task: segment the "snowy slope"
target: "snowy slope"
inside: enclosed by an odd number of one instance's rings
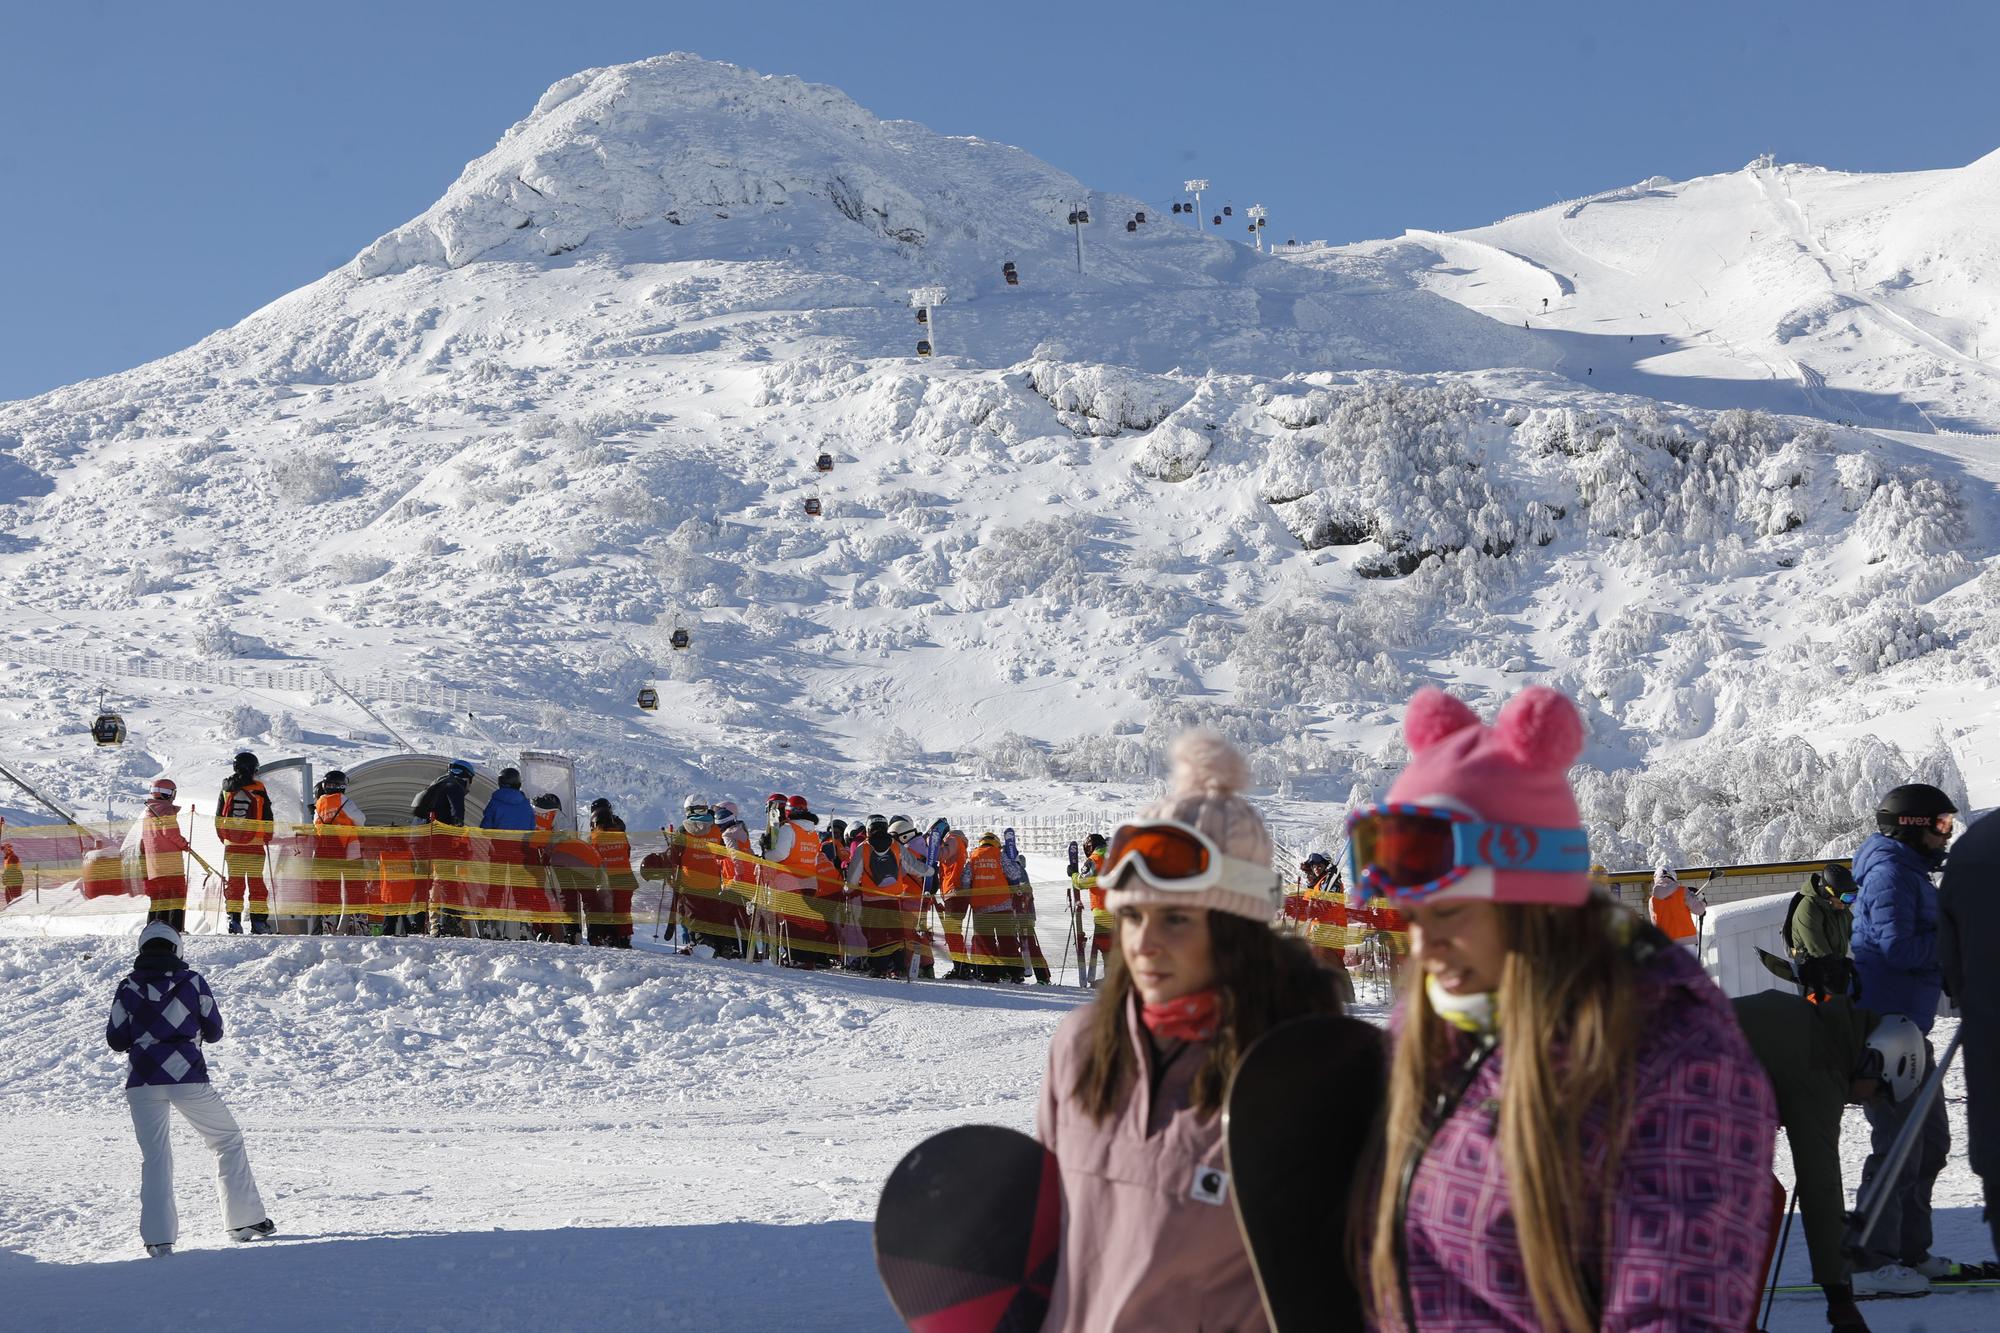
[[[1753,164],[1741,171],[1676,183],[1660,177],[1459,233],[1409,232],[1402,240],[1282,252],[1308,264],[1365,257],[1398,266],[1424,286],[1517,329],[1527,323],[1561,343],[1563,374],[1590,384],[1706,406],[1756,406],[1875,426],[2000,432],[2000,242],[1990,222],[2000,204],[2000,151],[1962,168],[1899,174],[1855,174],[1797,165]]]
[[[171,1266],[177,1316],[219,1331],[268,1327],[275,1293],[297,1333],[360,1329],[519,1330],[626,1328],[879,1330],[897,1327],[874,1276],[868,1228],[880,1183],[901,1155],[930,1132],[969,1121],[1031,1129],[1049,1035],[1079,993],[811,976],[668,957],[474,941],[237,938],[200,938],[191,957],[215,985],[230,1032],[208,1054],[219,1086],[244,1126],[259,1185],[282,1237],[250,1248],[222,1239],[201,1145],[177,1129],[182,1245]],[[138,1159],[120,1094],[123,1061],[100,1044],[110,994],[129,963],[129,941],[8,941],[0,955],[0,1111],[8,1125],[0,1237],[8,1326],[53,1333],[114,1327],[159,1294],[160,1266],[135,1256]],[[1870,1305],[1877,1330],[1989,1328],[1995,1295],[1941,1294],[1921,1302]],[[1982,1258],[1976,1182],[1959,1158],[1938,1182],[1938,1251]],[[1823,1328],[1817,1299],[1781,1301],[1773,1330]],[[1851,1185],[1867,1138],[1858,1110],[1843,1130]],[[1794,1235],[1785,1280],[1807,1281],[1802,1241]],[[1955,1136],[1963,1133],[1963,1087],[1947,1082]]]
[[[163,769],[202,786],[237,744],[346,765],[387,748],[381,727],[330,686],[253,681],[246,672],[334,670],[417,745],[497,763],[525,744],[579,753],[584,786],[653,826],[689,791],[807,790],[823,809],[1116,810],[1152,788],[1166,739],[1192,721],[1217,724],[1248,746],[1289,844],[1322,839],[1353,791],[1378,784],[1397,762],[1396,708],[1415,686],[1439,679],[1489,700],[1539,678],[1585,698],[1593,733],[1586,801],[1608,860],[1806,854],[1850,843],[1877,790],[1913,770],[1982,796],[2000,777],[1985,758],[1998,722],[1994,480],[1965,455],[1796,418],[1676,408],[1576,380],[1568,330],[1523,331],[1427,290],[1405,247],[1279,259],[1169,221],[1164,202],[1106,197],[1014,149],[874,119],[837,91],[674,55],[567,79],[423,214],[335,272],[173,358],[0,408],[0,474],[13,483],[0,540],[7,758],[78,806],[133,813],[138,785]],[[123,752],[89,759],[79,733],[105,688],[133,728]],[[920,362],[909,291],[946,287]],[[66,649],[138,658],[144,677],[61,658]],[[1069,209],[1090,208],[1079,277]],[[657,716],[631,706],[646,682],[662,691]],[[1771,403],[1723,384],[1713,405]]]

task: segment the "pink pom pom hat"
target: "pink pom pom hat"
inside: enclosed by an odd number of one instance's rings
[[[1355,836],[1356,827],[1377,819],[1417,816],[1450,822],[1452,868],[1435,878],[1415,885],[1389,882],[1374,868],[1359,865],[1353,882],[1407,904],[1467,899],[1566,906],[1581,906],[1591,893],[1587,839],[1566,773],[1582,751],[1585,728],[1571,700],[1549,687],[1531,686],[1508,702],[1490,728],[1463,702],[1434,687],[1421,690],[1408,705],[1403,728],[1413,756],[1380,805],[1357,810],[1349,817],[1350,856],[1365,837]]]

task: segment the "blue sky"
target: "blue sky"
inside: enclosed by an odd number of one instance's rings
[[[332,5],[0,1],[0,342],[0,399],[21,396],[174,352],[323,273],[425,207],[554,81],[581,68],[680,50],[840,86],[877,114],[1015,143],[1098,187],[1164,200],[1187,175],[1210,177],[1223,199],[1264,201],[1280,235],[1347,240],[1399,233],[1403,227],[1457,228],[1659,173],[1678,178],[1734,169],[1759,152],[1856,171],[1958,166],[2000,146],[1989,59],[2000,46],[2000,6],[1975,4],[1597,3],[1262,4],[922,3],[549,3],[346,0]]]

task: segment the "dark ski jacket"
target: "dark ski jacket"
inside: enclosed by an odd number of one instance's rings
[[[1967,1120],[1970,1163],[1975,1172],[2000,1189],[2000,815],[1988,814],[1970,827],[1955,844],[1940,890],[1940,957],[1946,980],[1961,1013],[1962,1050],[1960,1060],[1967,1089]]]
[[[116,990],[106,1031],[106,1042],[112,1050],[129,1054],[130,1070],[125,1087],[184,1085],[209,1082],[201,1045],[220,1040],[223,1034],[222,1016],[205,979],[172,954],[155,954],[142,957]]]
[[[1809,883],[1796,897],[1784,933],[1790,956],[1796,962],[1819,958],[1844,958],[1849,955],[1853,930],[1853,914],[1828,885]]]
[[[1873,1014],[1853,1008],[1844,996],[1829,996],[1816,1004],[1782,991],[1764,991],[1731,1001],[1740,1027],[1770,1080],[1792,1158],[1814,1283],[1831,1284],[1849,1281],[1841,1245],[1846,1210],[1839,1153],[1841,1124],[1851,1084],[1863,1064],[1868,1034],[1878,1021]]]
[[[1938,950],[1938,897],[1930,875],[1935,863],[1905,844],[1877,833],[1866,840],[1854,858],[1853,875],[1860,887],[1853,913],[1852,954],[1866,1001],[1877,1014],[1904,1014],[1928,1034],[1937,1015],[1943,979]]]
[[[418,796],[411,806],[412,816],[419,822],[431,822],[462,827],[465,823],[465,800],[467,785],[463,780],[448,774],[437,779]]]

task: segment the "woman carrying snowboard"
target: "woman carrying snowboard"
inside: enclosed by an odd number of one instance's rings
[[[1063,1246],[1046,1329],[1098,1332],[1165,1329],[1262,1330],[1268,1326],[1231,1204],[1219,1111],[1237,1060],[1260,1035],[1286,1018],[1339,1011],[1332,978],[1314,965],[1303,945],[1270,929],[1281,899],[1263,818],[1240,795],[1251,779],[1245,759],[1219,735],[1196,731],[1175,742],[1169,795],[1113,834],[1099,884],[1118,923],[1106,977],[1093,1002],[1065,1018],[1052,1044],[1038,1111],[1038,1139],[1058,1158],[1065,1203]]]
[[[1350,857],[1363,891],[1384,894],[1408,916],[1414,979],[1400,1011],[1374,1187],[1366,1279],[1378,1325],[1429,1330],[1747,1329],[1754,1326],[1768,1243],[1775,1099],[1725,1000],[1691,955],[1590,887],[1587,841],[1566,773],[1582,749],[1583,726],[1573,704],[1551,689],[1533,686],[1508,703],[1490,729],[1462,702],[1431,688],[1412,699],[1404,724],[1412,758],[1383,803],[1350,814]]]

